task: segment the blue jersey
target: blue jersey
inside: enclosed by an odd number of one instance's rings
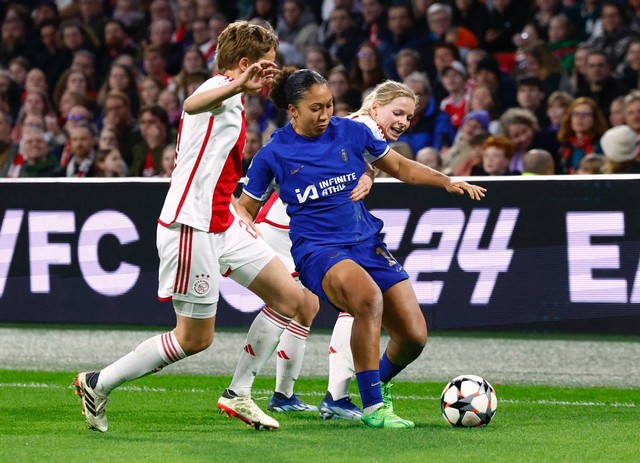
[[[320,137],[310,138],[297,134],[289,124],[275,131],[270,139],[255,156],[247,173],[247,182],[243,191],[253,199],[260,200],[274,179],[280,187],[279,196],[287,206],[287,212],[290,217],[290,235],[292,242],[292,256],[297,264],[302,257],[328,244],[337,245],[347,245],[360,243],[382,230],[383,223],[368,212],[362,201],[352,202],[350,196],[365,168],[365,161],[373,162],[388,153],[389,148],[386,142],[375,138],[366,124],[333,116],[325,132]]]

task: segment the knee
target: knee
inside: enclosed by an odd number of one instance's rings
[[[363,296],[353,304],[353,314],[355,318],[368,318],[381,321],[383,312],[383,299],[382,294],[379,292],[371,292]]]
[[[183,337],[183,339],[178,339],[179,344],[187,356],[193,355],[200,352],[205,350],[210,347],[213,341],[213,334],[208,335],[198,336],[188,335]]]

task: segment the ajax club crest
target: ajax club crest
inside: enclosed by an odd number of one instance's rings
[[[210,289],[210,282],[209,284],[210,275],[206,274],[197,274],[195,280],[193,284],[193,290],[197,295],[202,296],[206,295]]]

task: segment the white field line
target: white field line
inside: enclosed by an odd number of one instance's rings
[[[498,399],[498,403],[552,406],[581,406],[602,407],[625,408],[638,408],[640,404],[632,402],[614,402],[610,403],[595,401],[572,401],[550,400],[528,400]],[[173,389],[131,386],[124,386],[117,389],[119,390],[137,392],[166,393],[198,393],[215,394],[219,392],[209,389],[192,388],[190,389]],[[45,389],[53,389],[57,390],[68,389],[72,389],[74,385],[64,386],[55,384],[37,383],[15,383],[0,383],[0,388]],[[440,397],[432,396],[400,395],[394,394],[394,397],[400,399],[410,399],[430,401],[440,399]],[[254,400],[268,400],[273,391],[265,390],[254,390]],[[299,396],[320,397],[324,396],[326,392],[309,392],[305,393],[298,393]]]

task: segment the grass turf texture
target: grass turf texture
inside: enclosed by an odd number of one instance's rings
[[[202,461],[229,462],[249,461],[258,462],[409,462],[432,461],[552,462],[639,461],[640,457],[637,434],[640,405],[640,391],[627,389],[595,388],[578,389],[494,384],[500,404],[492,424],[484,428],[464,429],[449,427],[440,415],[439,398],[444,383],[397,383],[393,390],[397,398],[393,403],[399,415],[415,421],[417,428],[410,430],[386,430],[364,429],[359,423],[339,420],[323,421],[315,413],[275,414],[281,425],[281,430],[258,432],[239,421],[216,413],[215,402],[229,381],[228,377],[182,376],[164,374],[143,378],[115,391],[108,408],[111,429],[105,434],[89,431],[80,412],[80,400],[74,396],[71,382],[75,373],[16,371],[0,370],[0,462],[81,460],[93,463],[129,461],[196,462]],[[304,400],[318,405],[324,392],[326,380],[302,380],[297,382],[297,391]],[[258,378],[255,385],[257,402],[264,410],[274,379]]]

